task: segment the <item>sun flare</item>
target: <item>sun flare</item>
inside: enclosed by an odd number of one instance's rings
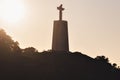
[[[24,17],[25,9],[23,4],[18,0],[4,0],[0,2],[0,17],[5,21],[12,23],[16,22],[20,20]]]

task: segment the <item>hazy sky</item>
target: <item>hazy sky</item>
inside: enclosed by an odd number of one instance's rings
[[[53,21],[58,19],[58,12],[56,8],[62,3],[63,5],[66,9],[63,14],[64,18],[63,19],[68,21],[69,35],[69,37],[70,51],[75,52],[73,51],[78,51],[92,57],[95,57],[99,55],[104,55],[109,58],[112,63],[114,62],[120,65],[120,0],[8,0],[0,0],[0,2],[5,1],[7,1],[1,4],[3,4],[7,3],[7,7],[6,12],[7,14],[3,16],[5,17],[0,17],[0,27],[4,29],[12,38],[20,43],[20,47],[23,48],[32,46],[39,50],[40,51],[51,49],[52,40],[53,22]],[[18,5],[14,5],[13,7],[10,7],[11,5],[16,4],[16,1]],[[1,8],[0,9],[0,13],[3,12]],[[15,14],[18,9],[18,15]],[[9,18],[14,16],[14,19]],[[9,17],[5,18],[6,15]],[[14,8],[16,9],[11,9]]]

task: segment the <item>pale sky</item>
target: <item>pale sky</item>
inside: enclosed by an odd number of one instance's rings
[[[66,10],[63,13],[63,19],[68,21],[69,35],[69,39],[70,51],[75,52],[73,51],[78,51],[83,53],[94,58],[95,57],[99,55],[104,55],[109,58],[110,62],[119,64],[120,66],[120,0],[0,0],[0,4],[4,5],[0,7],[0,27],[4,29],[14,40],[19,42],[20,43],[20,47],[23,48],[32,46],[39,50],[41,53],[41,51],[51,49],[52,43],[53,22],[54,20],[58,20],[58,13],[57,6],[61,5],[62,3]]]

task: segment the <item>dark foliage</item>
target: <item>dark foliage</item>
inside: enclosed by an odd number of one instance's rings
[[[109,59],[104,56],[98,56],[94,59],[90,57],[79,52],[73,52],[75,53],[69,52],[54,52],[50,50],[49,51],[39,52],[33,47],[29,47],[24,49],[20,49],[18,45],[18,42],[13,41],[3,30],[0,30],[0,80],[120,80],[120,70],[118,67],[117,69],[117,64],[114,63],[113,65],[109,63]]]

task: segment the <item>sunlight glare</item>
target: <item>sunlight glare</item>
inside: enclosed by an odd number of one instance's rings
[[[21,0],[2,0],[4,1],[0,2],[0,16],[4,21],[12,23],[18,22],[20,20],[24,17],[25,9],[23,4],[21,4],[23,3],[19,1]]]

